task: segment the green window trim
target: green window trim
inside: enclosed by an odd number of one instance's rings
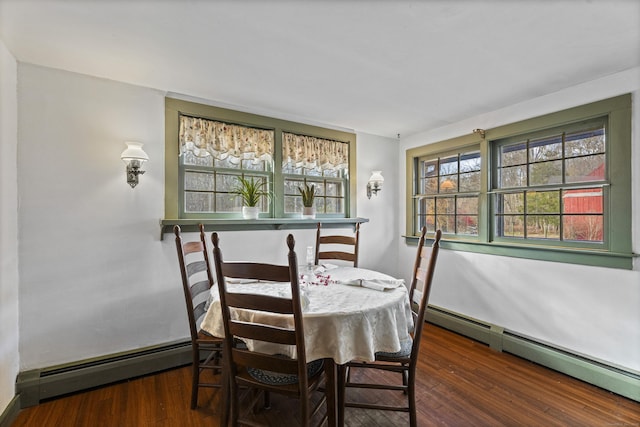
[[[479,146],[482,160],[481,171],[481,191],[479,203],[478,236],[473,238],[451,235],[443,236],[442,247],[448,249],[504,256],[616,268],[633,269],[633,259],[639,255],[632,252],[631,225],[631,131],[632,123],[630,94],[616,97],[486,130],[484,138],[476,133],[406,150],[406,230],[405,239],[409,244],[417,240],[413,197],[415,190],[417,158],[436,155]],[[605,116],[607,125],[607,167],[610,177],[605,204],[605,244],[596,248],[576,248],[571,245],[549,245],[544,242],[518,242],[495,237],[490,180],[495,161],[492,155],[492,141],[501,140],[519,135],[593,119]]]
[[[275,144],[273,182],[275,196],[271,203],[270,218],[283,218],[289,216],[284,214],[284,200],[283,196],[284,182],[284,176],[282,172],[282,133],[287,132],[346,142],[349,146],[349,185],[345,200],[345,213],[339,218],[351,218],[355,216],[356,210],[356,135],[353,133],[325,128],[263,116],[202,104],[166,97],[165,102],[165,220],[190,219],[201,219],[227,218],[250,222],[241,218],[241,214],[218,214],[214,216],[210,214],[196,215],[180,215],[180,194],[179,186],[180,172],[178,156],[180,152],[179,147],[179,114],[181,114],[268,129],[275,129]],[[336,218],[337,215],[319,215],[317,219]]]

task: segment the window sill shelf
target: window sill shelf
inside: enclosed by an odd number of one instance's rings
[[[324,228],[344,228],[351,225],[355,230],[355,224],[369,222],[368,218],[355,217],[357,218],[324,218],[308,219],[286,218],[268,218],[252,220],[236,219],[163,219],[160,221],[161,229],[161,241],[165,233],[173,233],[173,227],[178,224],[183,232],[193,232],[199,230],[199,224],[204,224],[206,231],[230,231],[263,230],[300,229],[315,229],[319,221]]]

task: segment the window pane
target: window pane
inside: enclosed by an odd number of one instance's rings
[[[565,141],[565,157],[575,157],[603,153],[605,152],[605,130],[603,127],[597,129],[567,134]]]
[[[526,164],[527,160],[526,142],[519,142],[519,143],[507,145],[500,148],[500,167],[519,165]]]
[[[436,199],[436,209],[437,215],[448,214],[455,214],[455,199],[452,197],[444,197]]]
[[[468,173],[460,174],[459,181],[459,192],[472,191],[476,191],[474,192],[480,191],[480,172],[472,172]]]
[[[535,163],[530,164],[529,169],[530,185],[536,185],[555,184],[562,183],[562,160],[554,161]]]
[[[341,196],[342,194],[342,184],[340,183],[328,182],[326,184],[326,195],[329,196]]]
[[[499,235],[506,237],[513,237],[524,238],[524,216],[516,215],[507,215],[502,217],[498,217],[498,221],[502,220],[502,224],[498,224]]]
[[[600,243],[603,242],[603,225],[604,221],[602,215],[565,215],[563,218],[563,238],[566,240],[581,241],[596,242]]]
[[[506,194],[498,195],[498,203],[497,212],[501,213],[508,214],[524,213],[524,193],[512,193]]]
[[[236,185],[237,181],[237,175],[226,174],[222,174],[218,173],[216,176],[216,188],[215,188],[217,192],[231,192]]]
[[[453,215],[437,215],[436,219],[438,228],[442,230],[443,233],[451,234],[455,233],[455,223],[456,217]]]
[[[565,190],[563,193],[563,213],[568,214],[599,213],[604,213],[603,200],[603,193],[601,188],[586,188],[588,189]]]
[[[285,196],[284,201],[284,208],[286,213],[301,213],[303,209],[302,201],[302,197]]]
[[[427,194],[437,194],[438,190],[438,179],[439,178],[436,177],[432,178],[426,178],[424,181],[424,185],[422,193]]]
[[[457,205],[457,212],[460,216],[460,214],[469,214],[478,215],[478,197],[458,197],[456,201]]]
[[[478,219],[477,215],[463,215],[457,217],[457,233],[460,234],[471,235],[478,236],[478,228],[477,223]]]
[[[192,213],[199,213],[214,212],[213,193],[184,192],[185,200],[185,211]]]
[[[552,239],[559,240],[559,225],[560,215],[529,215],[527,218],[527,238],[540,239]]]
[[[461,173],[468,172],[479,171],[481,167],[480,152],[473,152],[471,153],[465,153],[460,155],[460,164],[459,169]]]
[[[416,234],[419,234],[422,227],[426,225],[428,233],[429,232],[434,232],[436,228],[435,227],[435,216],[433,215],[420,215],[418,218],[417,225]]]
[[[601,180],[605,180],[605,154],[573,158],[565,160],[565,178],[567,183],[580,182],[584,182]]]
[[[458,172],[458,155],[440,159],[440,163],[439,174],[442,175],[454,174]]]
[[[284,191],[285,195],[292,195],[300,196],[301,199],[301,197],[298,188],[302,186],[304,186],[304,181],[300,180],[285,179],[284,184]]]
[[[184,181],[185,190],[204,191],[213,191],[214,187],[214,175],[210,173],[192,172],[186,172],[185,175],[185,183]]]
[[[521,187],[526,186],[527,174],[527,166],[515,166],[513,167],[509,167],[503,168],[499,170],[499,188],[506,188]]]
[[[530,163],[553,160],[562,158],[562,136],[554,136],[530,141],[529,144],[529,161]]]
[[[457,234],[474,235],[478,235],[478,229],[477,225],[478,217],[478,196],[473,197],[458,197],[456,201],[457,219]]]
[[[423,214],[427,214],[431,215],[435,214],[435,199],[433,198],[423,198],[419,200],[419,212]]]
[[[538,192],[532,191],[527,193],[527,213],[531,214],[534,213],[560,213],[560,204],[559,191]]]
[[[242,199],[239,197],[235,197],[231,195],[218,193],[215,197],[216,203],[216,208],[215,212],[240,212],[242,209]]]
[[[432,159],[434,160],[430,160],[422,162],[422,168],[421,175],[424,177],[429,177],[436,176],[438,175],[437,160],[438,159]]]
[[[341,213],[343,208],[343,204],[342,199],[336,198],[327,198],[325,202],[326,209],[326,213]]]
[[[446,176],[442,176],[440,179],[440,193],[446,193],[457,192],[458,190],[457,186],[458,180],[457,175],[450,175]]]

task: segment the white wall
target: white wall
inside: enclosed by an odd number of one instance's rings
[[[397,246],[400,238],[395,231],[398,227],[398,216],[395,208],[400,202],[396,189],[399,183],[398,168],[398,140],[360,133],[357,136],[357,179],[358,185],[357,214],[362,217],[369,218],[370,222],[362,224],[360,236],[359,266],[363,268],[372,268],[394,276],[398,275],[397,266]],[[370,200],[366,196],[366,184],[371,175],[371,170],[381,170],[385,180],[381,191],[376,195],[372,195]]]
[[[19,217],[20,297],[20,370],[28,370],[155,344],[185,336],[181,290],[171,279],[174,275],[175,249],[159,244],[159,223],[164,207],[164,94],[158,91],[20,63],[18,67],[18,175],[20,195]],[[127,139],[145,143],[144,148],[151,160],[139,185],[133,190],[126,184],[124,163],[119,159]]]
[[[21,63],[18,69],[19,136],[18,175],[20,182],[20,370],[29,370],[186,338],[188,332],[174,243],[170,233],[161,242],[159,221],[164,213],[164,92]],[[397,202],[393,189],[397,187],[397,140],[358,134],[358,215],[371,218],[361,229],[363,266],[374,266],[391,274],[396,268],[397,225],[393,207]],[[285,236],[290,232],[296,237],[299,256],[304,257],[304,248],[315,242],[315,230],[286,230],[280,231],[220,232],[225,259],[258,259],[270,262],[286,262]],[[120,159],[125,140],[140,140],[150,158],[139,185],[133,190],[125,182],[124,165]],[[367,200],[364,186],[372,168],[380,167],[390,183],[377,197]],[[375,248],[372,243],[379,240],[391,247]],[[390,166],[379,165],[376,159],[384,159]]]
[[[637,260],[633,271],[547,262],[452,251],[442,251],[437,268],[431,300],[432,304],[460,313],[598,360],[630,370],[640,371],[640,274]],[[399,164],[400,176],[404,176],[406,169],[404,160],[407,149],[471,133],[474,128],[490,128],[631,92],[633,96],[632,164],[633,172],[633,247],[636,254],[640,246],[640,155],[640,69],[637,68],[457,123],[446,127],[414,135],[401,141]],[[399,242],[400,271],[410,271],[414,248]],[[405,193],[405,181],[399,183],[399,194]],[[405,206],[401,203],[400,218],[404,218]],[[405,230],[405,224],[401,222],[398,229],[402,234]]]
[[[0,415],[14,397],[15,381],[19,367],[18,338],[18,257],[16,249],[18,245],[17,186],[17,65],[15,60],[0,39],[0,198],[1,202],[0,207]]]

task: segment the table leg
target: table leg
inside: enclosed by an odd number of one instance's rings
[[[338,426],[338,415],[337,394],[338,390],[337,381],[337,369],[334,360],[330,358],[325,358],[324,364],[326,379],[325,391],[326,395],[326,401],[328,417],[328,426]]]

